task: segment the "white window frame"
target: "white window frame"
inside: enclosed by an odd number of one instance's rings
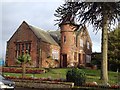
[[[52,59],[57,60],[59,59],[59,51],[54,49],[52,49]]]

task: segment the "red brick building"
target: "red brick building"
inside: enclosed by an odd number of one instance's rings
[[[84,66],[91,62],[92,46],[92,42],[86,27],[85,26],[81,28],[78,28],[78,25],[72,24],[68,23],[70,22],[67,22],[63,23],[60,25],[61,29],[61,49],[60,53],[62,54],[60,54],[61,60],[61,66],[64,67],[72,67],[81,65],[85,65]]]
[[[60,26],[61,30],[59,31],[47,31],[41,30],[41,29],[30,25],[23,21],[23,22],[12,36],[7,43],[6,60],[6,65],[9,66],[18,66],[18,64],[16,64],[17,57],[20,55],[24,54],[26,50],[28,50],[30,55],[31,55],[32,61],[32,65],[27,65],[30,67],[69,67],[81,65],[86,65],[86,63],[90,63],[91,59],[92,47],[92,43],[88,32],[86,28],[87,27],[82,27],[80,30],[77,25],[72,24],[68,23],[62,23]]]

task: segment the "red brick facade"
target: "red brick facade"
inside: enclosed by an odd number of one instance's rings
[[[61,24],[60,27],[60,32],[58,31],[55,32],[60,34],[55,34],[54,36],[53,31],[51,35],[50,32],[46,32],[40,29],[27,24],[25,21],[24,21],[16,31],[7,43],[6,60],[6,65],[9,66],[18,66],[20,65],[16,63],[17,59],[18,56],[23,54],[27,50],[28,50],[31,56],[32,60],[32,65],[26,65],[29,67],[69,67],[73,67],[81,65],[86,65],[86,63],[90,63],[92,50],[92,43],[88,32],[85,26],[81,29],[77,29],[79,28],[75,25],[67,23],[68,24]],[[57,37],[59,36],[60,38]]]
[[[61,29],[61,67],[75,67],[81,65],[87,65],[85,64],[90,63],[91,59],[92,47],[92,43],[87,30],[84,26],[82,29],[77,29],[77,26],[69,23],[65,23],[67,24],[62,24],[60,25]]]
[[[32,65],[28,65],[28,66],[33,67],[45,67],[49,66],[49,63],[47,63],[51,61],[51,58],[48,58],[53,56],[51,55],[52,49],[57,50],[59,54],[60,49],[59,45],[57,45],[51,44],[42,40],[36,36],[35,31],[34,33],[26,22],[23,22],[17,30],[10,39],[7,43],[6,59],[6,65],[9,66],[18,66],[16,62],[17,58],[17,46],[16,46],[18,43],[18,47],[20,50],[18,51],[20,56],[21,54],[22,56],[23,51],[24,53],[27,48],[26,48],[27,43],[30,43],[30,54],[32,59],[31,63],[32,61]],[[60,56],[58,56],[58,60],[57,62],[58,62],[56,66],[58,67],[59,65]],[[57,63],[56,62],[56,61],[54,62],[53,60],[53,63]]]

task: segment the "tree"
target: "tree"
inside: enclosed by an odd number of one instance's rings
[[[26,77],[25,76],[26,70],[26,64],[29,63],[30,63],[31,59],[31,57],[28,52],[27,49],[25,53],[25,54],[22,55],[18,57],[17,62],[22,65],[22,78]]]
[[[56,24],[59,24],[63,22],[70,21],[71,23],[75,22],[76,19],[78,23],[79,21],[79,25],[83,25],[87,23],[92,24],[95,30],[102,30],[102,48],[101,46],[102,51],[102,55],[101,70],[101,78],[104,82],[106,85],[108,81],[108,72],[107,68],[108,70],[107,62],[108,62],[107,60],[108,56],[107,58],[108,44],[108,29],[110,29],[111,25],[111,24],[115,24],[118,19],[119,19],[120,15],[120,2],[82,2],[82,0],[73,0],[76,2],[70,2],[68,1],[70,0],[66,1],[66,3],[57,8],[55,15],[55,16],[59,18],[58,20],[57,18],[58,23]]]
[[[108,41],[108,53],[109,67],[110,70],[117,71],[117,69],[120,69],[119,65],[120,67],[120,26],[119,28],[120,24],[119,23],[118,29],[117,27],[113,32],[112,30],[109,34]]]

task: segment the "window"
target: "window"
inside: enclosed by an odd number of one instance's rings
[[[80,46],[83,47],[83,39],[80,39]]]
[[[22,44],[22,56],[24,53],[24,44]]]
[[[31,47],[31,43],[25,42],[17,42],[16,45],[16,58],[18,58],[18,56],[23,55],[26,51],[27,49],[29,54],[30,54]]]
[[[20,49],[20,44],[18,42],[16,45],[16,50],[19,51]]]
[[[32,43],[26,43],[26,51],[27,49],[29,54],[30,54],[31,44]]]
[[[88,41],[87,44],[87,49],[90,49],[90,45]]]
[[[91,63],[91,56],[90,55],[86,55],[86,63]]]
[[[59,58],[59,52],[56,50],[52,49],[52,58],[58,60]]]
[[[17,59],[20,54],[20,43],[17,43],[16,46],[16,57]]]
[[[74,60],[77,60],[77,52],[74,52]]]
[[[65,44],[66,40],[66,36],[64,36],[63,41]]]

